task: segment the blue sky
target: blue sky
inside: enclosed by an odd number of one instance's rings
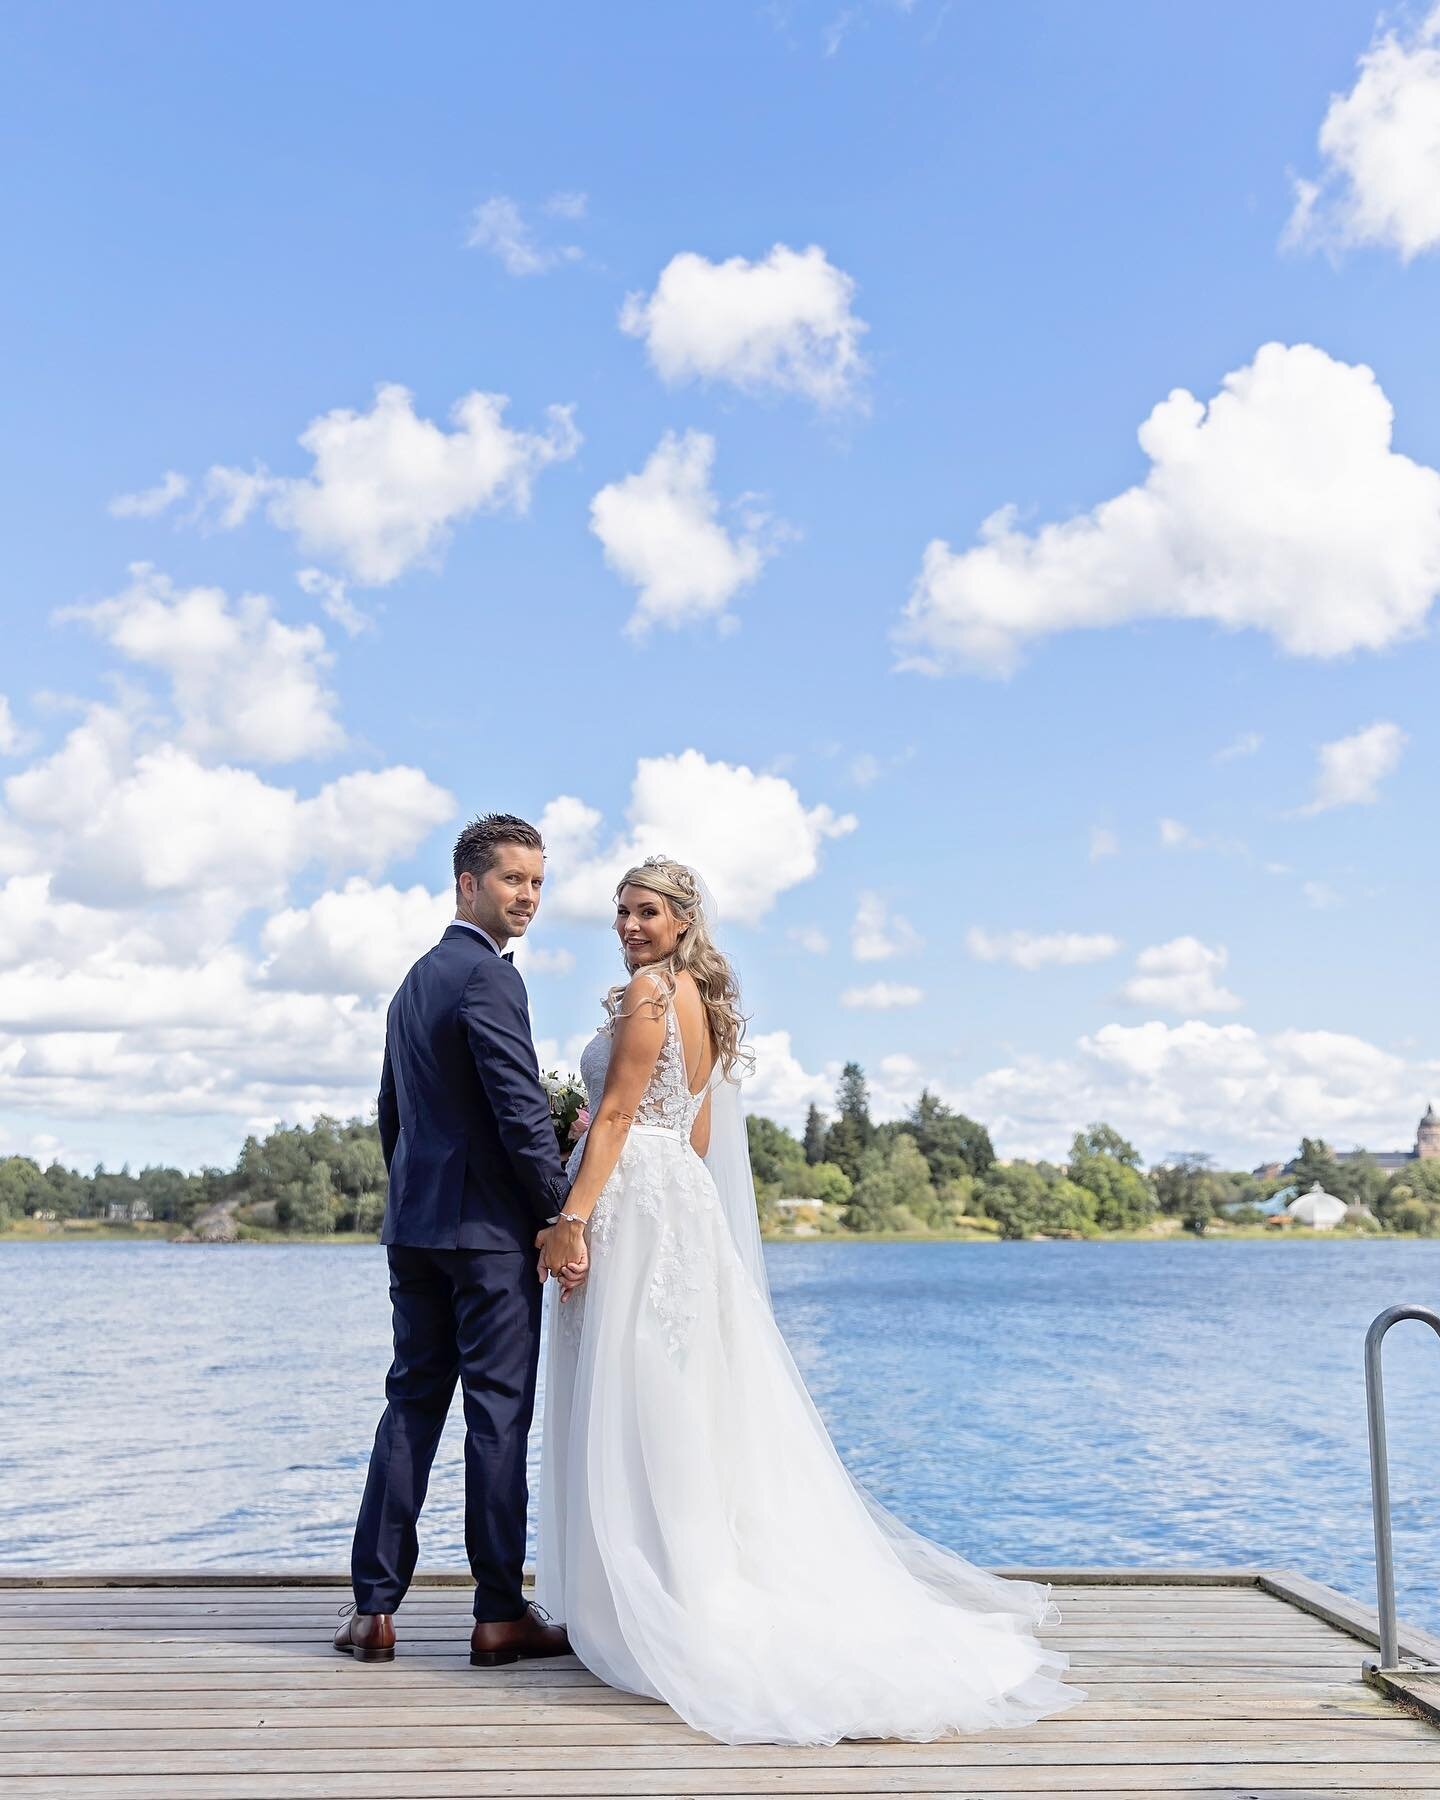
[[[990,1123],[1002,1154],[1057,1154],[1088,1119],[1107,1116],[1153,1156],[1199,1147],[1241,1164],[1289,1151],[1303,1129],[1384,1149],[1406,1141],[1439,1076],[1432,938],[1435,642],[1426,622],[1440,579],[1440,222],[1433,217],[1440,16],[1351,4],[1177,7],[796,4],[546,9],[14,6],[2,28],[10,428],[0,446],[9,512],[0,695],[0,1145],[78,1161],[228,1160],[249,1128],[368,1103],[386,995],[437,924],[454,828],[473,810],[552,811],[552,890],[527,976],[545,1053],[571,1062],[614,968],[603,903],[630,847],[694,857],[717,889],[761,1049],[754,1104],[793,1121],[854,1056],[894,1112],[927,1082]],[[509,401],[469,427],[451,413],[471,393]]]

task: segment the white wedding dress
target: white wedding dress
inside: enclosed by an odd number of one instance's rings
[[[956,1732],[1031,1723],[1084,1698],[1060,1680],[1068,1662],[1033,1635],[1050,1609],[1045,1588],[997,1579],[911,1531],[867,1496],[846,1472],[776,1326],[764,1280],[748,1167],[735,1085],[715,1079],[710,1162],[724,1169],[720,1187],[689,1141],[704,1095],[690,1093],[675,1009],[667,1005],[664,1046],[618,1162],[590,1220],[590,1277],[564,1305],[552,1286],[542,1457],[537,1598],[567,1629],[578,1658],[612,1687],[662,1700],[691,1725],[727,1743],[831,1744],[842,1738],[936,1739]],[[612,1042],[607,1026],[587,1046],[580,1064],[592,1111],[602,1095]]]

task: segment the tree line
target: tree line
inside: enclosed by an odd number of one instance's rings
[[[1390,1175],[1362,1153],[1341,1163],[1320,1139],[1304,1139],[1289,1173],[1266,1182],[1247,1172],[1219,1170],[1203,1154],[1177,1155],[1144,1171],[1138,1150],[1108,1124],[1095,1123],[1075,1135],[1066,1162],[998,1162],[987,1128],[925,1091],[902,1120],[875,1123],[863,1068],[849,1062],[841,1075],[831,1116],[812,1105],[800,1136],[762,1115],[747,1118],[750,1154],[762,1222],[775,1224],[781,1199],[826,1201],[825,1226],[857,1233],[947,1231],[972,1227],[1017,1240],[1034,1234],[1086,1237],[1142,1229],[1161,1214],[1200,1234],[1219,1216],[1240,1224],[1261,1222],[1260,1203],[1282,1187],[1319,1185],[1347,1203],[1356,1226],[1440,1237],[1440,1161],[1415,1162]],[[240,1231],[322,1236],[337,1231],[378,1232],[384,1214],[386,1177],[375,1123],[322,1117],[310,1126],[279,1126],[263,1137],[248,1136],[233,1169],[186,1172],[168,1165],[81,1174],[56,1162],[45,1168],[23,1155],[0,1159],[0,1227],[27,1216],[68,1220],[149,1220],[183,1229],[217,1206],[231,1213]]]
[[[781,1198],[838,1202],[840,1227],[853,1232],[927,1232],[972,1226],[1013,1240],[1036,1234],[1085,1237],[1143,1229],[1160,1214],[1176,1218],[1197,1235],[1220,1217],[1238,1225],[1263,1222],[1262,1202],[1291,1185],[1304,1192],[1316,1182],[1349,1206],[1352,1226],[1440,1236],[1440,1161],[1415,1162],[1390,1175],[1362,1152],[1341,1162],[1321,1139],[1306,1139],[1288,1173],[1266,1181],[1249,1172],[1217,1169],[1206,1154],[1177,1154],[1144,1171],[1138,1150],[1110,1125],[1098,1121],[1074,1136],[1067,1162],[997,1162],[987,1128],[924,1091],[903,1120],[875,1123],[863,1069],[851,1062],[843,1069],[830,1118],[812,1103],[801,1136],[762,1116],[748,1118],[752,1166],[762,1217],[773,1224]]]
[[[0,1226],[24,1216],[103,1221],[152,1221],[187,1228],[212,1207],[225,1206],[243,1229],[310,1235],[342,1231],[379,1232],[385,1205],[386,1174],[376,1125],[356,1118],[346,1122],[323,1116],[311,1126],[279,1126],[264,1137],[247,1137],[233,1169],[207,1168],[192,1174],[167,1165],[110,1171],[101,1166],[87,1176],[54,1163],[43,1169],[32,1159],[18,1155],[0,1160]]]

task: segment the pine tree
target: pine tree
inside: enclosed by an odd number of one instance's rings
[[[992,1142],[985,1127],[946,1106],[927,1089],[922,1091],[904,1126],[926,1160],[934,1184],[941,1186],[965,1176],[984,1176],[995,1162]]]
[[[813,1102],[809,1107],[803,1137],[805,1161],[812,1166],[825,1160],[826,1123],[824,1116]]]
[[[837,1119],[829,1126],[825,1140],[825,1159],[838,1165],[853,1183],[859,1179],[861,1160],[875,1139],[875,1126],[870,1116],[868,1091],[862,1068],[854,1062],[844,1065],[836,1096]]]

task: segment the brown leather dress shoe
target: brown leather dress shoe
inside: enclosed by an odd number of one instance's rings
[[[394,1661],[396,1637],[392,1615],[384,1614],[367,1615],[355,1611],[352,1606],[333,1639],[336,1652],[352,1655],[358,1661]]]
[[[552,1623],[543,1609],[531,1603],[518,1619],[507,1621],[477,1621],[472,1632],[470,1662],[476,1667],[492,1667],[512,1663],[522,1658],[556,1657],[571,1654],[571,1647],[564,1628]]]

